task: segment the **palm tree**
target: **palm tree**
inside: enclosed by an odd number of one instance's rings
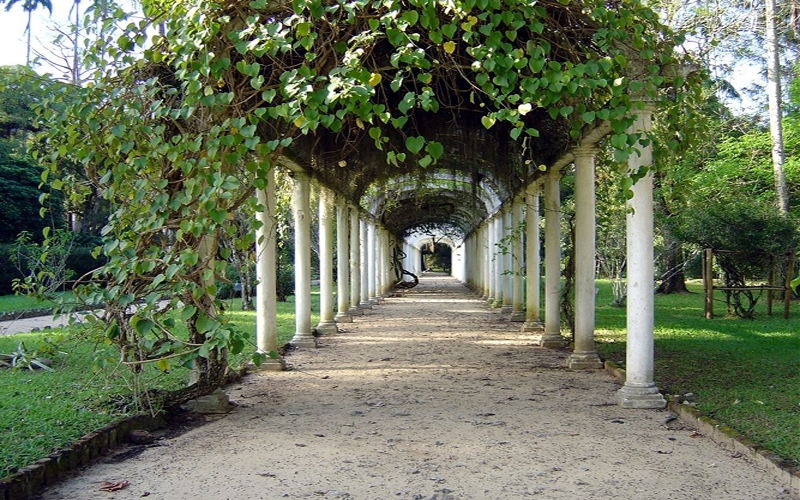
[[[52,13],[52,5],[51,0],[23,0],[22,7],[28,14],[27,24],[25,30],[27,34],[27,41],[26,64],[30,68],[31,38],[31,34],[32,12],[41,7],[46,8],[51,15]],[[9,11],[19,0],[0,0],[0,5],[5,4],[5,11]]]

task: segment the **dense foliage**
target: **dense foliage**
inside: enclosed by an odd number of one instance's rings
[[[386,170],[412,161],[423,167],[438,162],[445,146],[422,135],[416,125],[422,114],[467,108],[480,115],[484,128],[503,127],[509,138],[527,148],[542,134],[532,116],[548,116],[578,141],[584,129],[607,119],[612,127],[611,142],[621,160],[641,138],[626,131],[639,98],[676,110],[689,93],[661,93],[661,87],[684,88],[672,47],[677,42],[652,11],[637,2],[503,1],[487,0],[398,2],[391,0],[276,3],[258,0],[223,2],[174,2],[160,19],[166,34],[147,40],[148,21],[129,24],[113,43],[103,39],[93,55],[113,58],[92,87],[54,89],[43,117],[51,126],[53,174],[63,158],[77,161],[111,207],[102,250],[109,262],[96,278],[106,286],[84,291],[93,300],[108,303],[106,338],[119,346],[131,367],[155,360],[166,370],[172,361],[199,363],[201,382],[216,384],[224,369],[224,347],[241,348],[241,340],[217,316],[215,276],[224,272],[225,251],[216,244],[221,234],[234,237],[233,214],[254,212],[253,189],[263,187],[267,172],[301,137],[326,131],[343,140],[336,148],[374,148],[383,155]],[[162,317],[164,298],[175,308],[182,307],[190,333],[189,342],[177,341],[170,333],[173,326]],[[146,304],[131,313],[128,307],[138,299]]]

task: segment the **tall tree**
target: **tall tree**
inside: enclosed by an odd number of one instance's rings
[[[776,198],[779,212],[786,214],[789,210],[789,202],[784,170],[784,149],[782,127],[782,111],[780,54],[777,25],[778,19],[776,11],[776,0],[765,0],[767,64],[767,91],[769,107],[769,114],[770,132],[772,140],[772,146],[771,150]]]

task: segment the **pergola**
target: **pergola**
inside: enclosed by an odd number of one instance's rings
[[[317,346],[314,332],[328,334],[380,300],[395,284],[392,269],[394,249],[405,251],[411,268],[419,250],[407,240],[416,228],[429,224],[447,225],[461,234],[463,254],[455,275],[519,324],[522,331],[540,333],[540,346],[564,346],[560,325],[560,215],[559,182],[565,167],[575,166],[575,316],[574,349],[567,362],[570,369],[595,369],[603,367],[595,348],[595,163],[599,142],[613,131],[609,121],[593,120],[573,135],[565,119],[536,107],[522,119],[540,133],[523,148],[504,124],[492,127],[482,121],[484,104],[464,99],[470,82],[457,76],[447,75],[450,87],[436,88],[441,105],[437,110],[409,110],[407,126],[382,129],[381,138],[398,149],[411,138],[418,137],[444,145],[442,153],[432,167],[423,169],[417,161],[402,161],[388,166],[385,153],[373,146],[362,125],[347,124],[336,132],[321,128],[300,137],[284,150],[279,162],[294,178],[293,207],[295,222],[296,332],[291,344],[305,349]],[[628,174],[634,178],[627,220],[627,379],[617,395],[621,406],[641,408],[663,407],[665,402],[653,380],[653,218],[651,173],[640,176],[652,163],[652,144],[643,140],[635,145],[636,153],[628,157]],[[257,192],[262,206],[258,256],[258,347],[265,352],[276,351],[274,243],[274,184],[268,180],[266,188]],[[310,325],[310,184],[319,186],[320,324]],[[634,119],[626,133],[647,135],[651,130],[653,109],[645,96],[632,108]],[[544,211],[544,294],[540,290],[540,213]],[[572,24],[560,27],[588,45],[592,30]],[[630,63],[631,80],[647,72],[644,61]],[[525,262],[527,290],[513,262]],[[525,238],[510,237],[525,217]],[[267,368],[281,369],[283,360],[268,360]],[[501,252],[499,242],[511,242],[511,252]],[[339,263],[336,280],[333,275],[333,255]],[[390,100],[401,92],[386,92]]]
[[[408,239],[418,227],[447,227],[461,242],[461,257],[454,274],[529,332],[539,332],[542,347],[564,345],[559,319],[560,227],[559,181],[570,165],[575,171],[575,345],[567,364],[572,369],[595,369],[603,366],[595,348],[595,161],[605,136],[626,164],[632,192],[627,218],[627,380],[618,394],[622,406],[649,408],[666,404],[653,381],[653,299],[652,116],[660,106],[680,93],[673,52],[675,41],[663,32],[656,15],[634,0],[465,0],[237,1],[203,4],[205,9],[175,16],[174,33],[146,51],[149,62],[126,74],[136,108],[121,100],[116,116],[141,132],[139,158],[128,154],[136,142],[122,143],[129,162],[117,174],[135,177],[137,168],[151,160],[176,180],[164,211],[174,210],[199,236],[182,241],[213,262],[212,236],[238,206],[224,201],[249,199],[254,187],[258,197],[257,290],[257,334],[259,351],[276,352],[275,299],[275,168],[287,168],[294,180],[296,331],[291,344],[305,349],[317,346],[314,332],[331,332],[380,300],[393,286],[392,265],[398,248],[415,261],[418,248]],[[319,188],[320,324],[310,325],[310,189]],[[184,176],[196,175],[199,169],[216,190],[242,189],[197,205],[196,219],[211,219],[207,228],[195,227],[184,213],[197,196]],[[540,213],[544,212],[544,291],[540,292]],[[126,128],[115,125],[107,142],[117,145]],[[514,263],[525,262],[527,290]],[[525,217],[525,238],[511,237]],[[171,157],[152,152],[151,144],[162,144]],[[279,360],[267,360],[267,368],[281,369]],[[236,173],[238,183],[218,180]],[[116,165],[117,151],[112,149],[108,162]],[[151,138],[153,131],[164,135],[163,143]],[[150,128],[136,128],[144,116]],[[334,281],[333,256],[339,263]],[[509,241],[511,253],[500,250]]]

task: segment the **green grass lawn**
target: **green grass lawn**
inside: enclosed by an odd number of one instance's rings
[[[7,313],[27,311],[35,309],[45,309],[50,308],[53,306],[52,302],[38,300],[32,297],[24,295],[2,295],[0,298],[0,313]]]
[[[0,353],[12,353],[21,342],[27,351],[52,360],[54,369],[50,371],[0,369],[0,478],[65,446],[85,434],[122,417],[140,411],[130,394],[144,389],[174,390],[183,387],[188,379],[188,369],[173,366],[167,375],[150,366],[140,378],[132,378],[126,367],[117,367],[112,361],[115,353],[111,347],[89,342],[78,327],[68,332],[60,329],[28,334],[0,337]],[[234,367],[248,361],[255,351],[255,313],[242,311],[239,299],[226,301],[226,313],[235,327],[250,333],[250,341],[244,351],[230,362]],[[277,312],[279,345],[286,345],[295,333],[293,296],[288,302],[278,303]],[[318,293],[312,293],[312,311],[318,311]],[[318,314],[312,313],[312,326],[318,322]],[[105,365],[100,369],[91,369],[99,365]]]
[[[667,394],[693,393],[697,407],[701,412],[726,424],[755,443],[777,454],[791,466],[800,466],[800,309],[795,303],[789,320],[782,319],[782,304],[774,304],[774,316],[767,316],[762,298],[754,321],[724,317],[724,302],[714,306],[719,317],[709,320],[703,318],[703,299],[700,284],[690,284],[690,289],[696,293],[685,295],[656,296],[655,343],[655,377],[658,387]],[[625,309],[604,305],[611,302],[610,288],[602,286],[597,302],[596,331],[597,348],[600,356],[625,367]],[[717,300],[722,299],[722,293],[717,293]]]

